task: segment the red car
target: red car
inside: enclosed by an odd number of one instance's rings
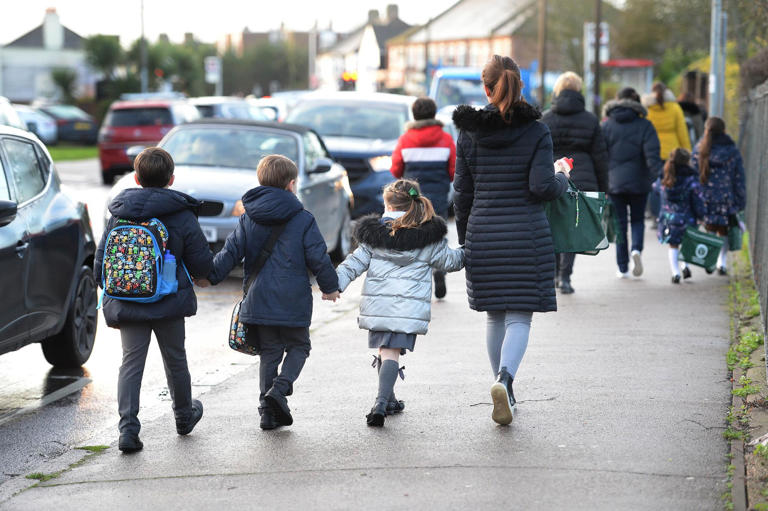
[[[118,174],[132,170],[132,164],[125,152],[127,148],[134,145],[154,146],[175,126],[199,118],[199,113],[195,107],[184,100],[136,100],[134,101],[117,101],[111,105],[105,118],[98,136],[99,154],[103,184],[112,184]]]

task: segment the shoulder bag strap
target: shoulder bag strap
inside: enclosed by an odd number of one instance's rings
[[[269,237],[265,243],[250,273],[244,289],[244,297],[246,296],[258,274],[266,263],[272,252],[278,238],[286,228],[287,222],[273,227]]]

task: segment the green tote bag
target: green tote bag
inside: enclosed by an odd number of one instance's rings
[[[568,190],[559,198],[544,204],[545,212],[549,221],[554,246],[556,253],[578,253],[590,255],[595,255],[600,251],[606,249],[609,245],[604,226],[604,216],[607,200],[603,192],[584,192],[579,190],[570,179]]]

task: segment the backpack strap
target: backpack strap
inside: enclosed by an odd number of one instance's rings
[[[244,287],[244,297],[246,296],[254,282],[258,274],[266,263],[272,252],[278,238],[286,228],[287,222],[282,224],[277,225],[272,228],[269,238],[265,243],[250,273],[247,281]]]

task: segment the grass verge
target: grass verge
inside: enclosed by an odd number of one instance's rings
[[[54,163],[62,161],[77,160],[96,158],[98,155],[98,146],[90,146],[68,145],[60,144],[55,146],[48,146],[48,149],[54,162]]]
[[[727,480],[727,489],[723,496],[724,509],[734,509],[734,484],[744,478],[746,489],[746,503],[748,509],[768,511],[768,435],[765,444],[750,442],[768,434],[768,391],[766,383],[766,367],[764,341],[760,316],[759,297],[754,283],[748,249],[748,244],[745,234],[744,248],[733,255],[729,292],[729,308],[731,324],[731,344],[726,356],[726,362],[731,374],[733,402],[726,417],[727,428],[722,436],[731,444],[726,470]],[[734,452],[744,453],[744,474],[736,474],[736,470],[742,470],[741,466],[735,466]]]

